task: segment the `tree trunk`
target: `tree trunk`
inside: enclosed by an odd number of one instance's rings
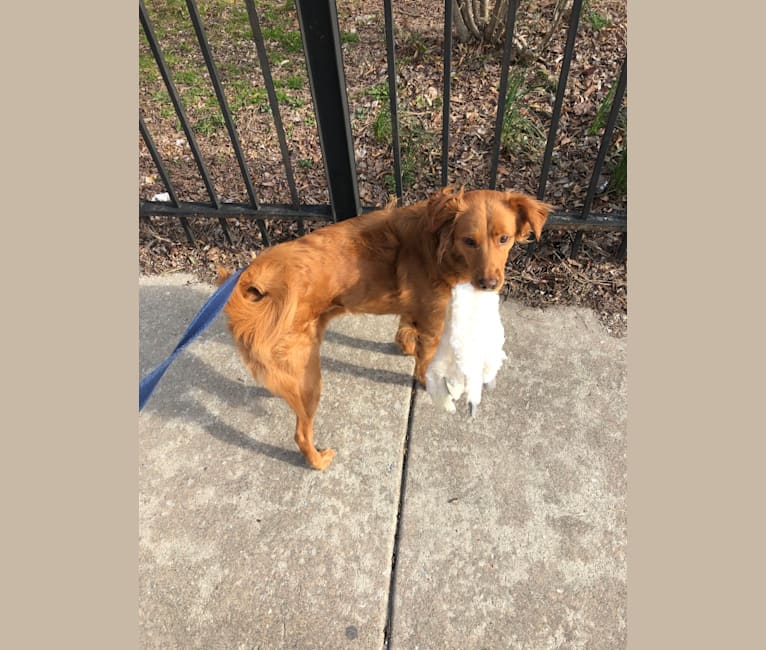
[[[509,0],[453,0],[453,23],[458,40],[465,43],[476,42],[484,42],[497,45],[503,42]],[[556,33],[573,0],[550,0],[552,4],[555,3],[553,17],[549,29],[533,47],[529,45],[515,33],[513,39],[513,58],[527,64],[541,56]],[[523,15],[519,8],[523,0],[519,0],[517,7],[517,18]]]
[[[453,0],[453,20],[457,38],[462,42],[483,41],[498,44],[502,39],[508,4],[508,0],[468,0]]]

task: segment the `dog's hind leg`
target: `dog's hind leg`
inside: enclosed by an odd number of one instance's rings
[[[335,455],[335,451],[330,449],[319,450],[314,446],[313,433],[314,416],[317,410],[321,393],[321,377],[319,357],[319,341],[314,341],[305,353],[293,356],[294,361],[290,373],[282,373],[277,382],[268,389],[283,398],[291,407],[296,415],[295,441],[307,462],[314,469],[323,470],[328,467]],[[305,358],[305,363],[300,362]]]

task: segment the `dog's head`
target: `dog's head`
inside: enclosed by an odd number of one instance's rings
[[[428,209],[431,228],[437,238],[437,258],[440,264],[447,264],[451,271],[459,275],[478,289],[498,292],[504,283],[505,265],[513,243],[526,241],[531,233],[538,239],[552,206],[520,193],[489,190],[478,190],[466,192],[449,187],[434,194],[429,200]]]

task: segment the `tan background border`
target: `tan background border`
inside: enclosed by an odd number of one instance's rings
[[[7,648],[137,648],[137,280],[137,3],[89,2],[73,3],[14,3],[3,10],[2,159],[4,304],[3,309],[3,472],[3,607],[0,646]]]
[[[763,218],[760,213],[763,161],[763,9],[748,4],[648,3],[629,2],[630,189],[629,292],[630,413],[629,639],[631,648],[752,648],[760,640],[763,569],[763,418],[755,413],[763,401]],[[4,647],[136,648],[137,644],[137,448],[136,444],[137,322],[137,20],[135,4],[91,2],[17,6],[5,11],[3,132],[5,322],[3,459],[4,625],[0,639]]]
[[[763,11],[742,3],[711,5],[690,2],[661,4],[629,2],[629,137],[630,141],[629,340],[629,644],[631,648],[750,648],[762,644],[763,524],[763,418],[752,417],[764,400],[763,353],[756,364],[756,344],[763,350],[763,316],[754,317],[763,304],[763,219],[760,214],[763,164]]]

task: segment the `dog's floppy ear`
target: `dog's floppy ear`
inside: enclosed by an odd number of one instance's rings
[[[516,214],[517,219],[515,240],[518,242],[523,242],[528,240],[530,232],[534,234],[536,240],[539,240],[544,225],[547,219],[549,212],[553,209],[552,205],[545,203],[527,195],[513,192],[506,192],[507,198],[509,204]]]
[[[428,203],[427,218],[427,229],[434,234],[437,240],[436,258],[440,264],[451,245],[456,220],[459,214],[465,207],[463,197],[464,191],[462,187],[458,190],[453,186],[447,186],[438,191],[431,196]]]
[[[464,201],[463,199],[464,191],[463,187],[457,189],[453,186],[447,186],[436,192],[429,198],[427,211],[428,227],[430,232],[435,233],[441,229],[444,225],[452,222],[460,211],[464,209]]]
[[[427,218],[427,227],[435,236],[437,240],[436,258],[440,264],[450,247],[457,217],[465,207],[463,199],[464,190],[462,186],[458,191],[454,186],[447,186],[433,194],[428,201]]]

